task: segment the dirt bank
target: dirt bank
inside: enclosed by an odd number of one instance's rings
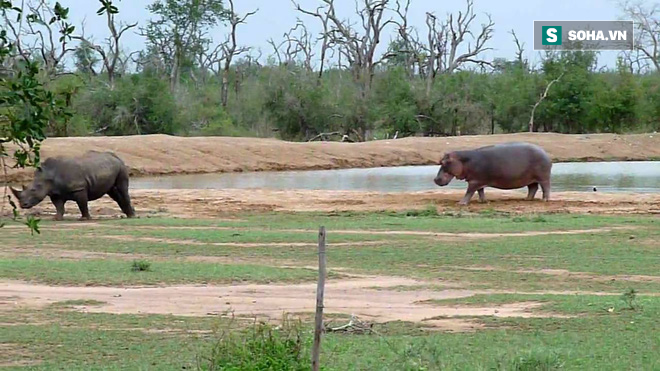
[[[567,212],[572,213],[625,214],[660,214],[660,194],[616,194],[573,192],[554,192],[550,202],[532,201],[524,201],[526,193],[517,191],[488,190],[488,203],[471,202],[468,207],[459,207],[457,203],[465,192],[461,190],[446,190],[398,193],[386,193],[351,191],[320,191],[298,190],[281,191],[228,189],[226,190],[131,190],[131,196],[138,214],[143,217],[151,215],[191,218],[215,218],[230,215],[237,212],[263,212],[280,211],[289,212],[312,211],[328,212],[339,211],[402,211],[435,207],[442,212],[475,212],[492,210],[519,214]],[[93,218],[119,217],[121,212],[117,205],[107,196],[100,200],[91,202],[90,209]],[[51,203],[45,201],[27,212],[49,217],[55,212]],[[69,203],[66,216],[68,219],[80,217],[76,205]]]
[[[287,142],[273,139],[217,137],[204,137],[190,138],[159,135],[108,137],[50,138],[43,143],[42,158],[60,155],[78,156],[88,150],[111,150],[118,154],[129,166],[133,175],[150,175],[192,173],[286,170],[303,170],[436,164],[444,151],[472,148],[510,141],[526,141],[538,144],[545,148],[555,161],[641,160],[660,159],[660,134],[621,135],[609,134],[567,135],[547,133],[522,133],[518,134],[429,138],[418,137],[357,143],[322,142],[304,143]],[[23,181],[30,177],[31,172],[11,170],[9,174],[11,181]]]

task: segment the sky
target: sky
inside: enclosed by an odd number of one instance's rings
[[[493,37],[489,42],[489,46],[494,49],[483,55],[489,60],[495,57],[514,59],[516,48],[509,31],[514,30],[525,46],[527,58],[533,63],[538,62],[540,53],[533,50],[533,40],[532,29],[534,20],[612,20],[621,19],[622,13],[616,0],[474,0],[474,8],[477,15],[474,26],[478,32],[481,23],[486,21],[486,13],[491,15],[495,24]],[[317,20],[297,12],[290,0],[235,0],[236,11],[241,14],[258,9],[257,13],[248,19],[246,24],[239,26],[237,38],[239,44],[254,48],[254,55],[258,54],[257,50],[261,49],[264,59],[274,51],[268,42],[271,37],[276,41],[283,39],[283,34],[296,24],[297,18],[302,20],[310,32],[318,32],[321,28]],[[70,20],[78,27],[85,20],[85,34],[99,41],[108,35],[107,29],[104,19],[95,15],[100,3],[92,0],[59,0],[63,5],[71,7]],[[455,13],[465,8],[465,0],[412,0],[409,12],[409,24],[417,28],[421,35],[426,33],[425,12],[433,12],[443,20],[448,12]],[[152,16],[145,7],[154,0],[124,0],[115,2],[121,11],[117,18],[124,22],[137,22],[144,26]],[[355,0],[335,0],[335,6],[338,17],[354,19]],[[127,33],[122,40],[124,49],[129,51],[140,50],[144,45],[144,38],[134,33]],[[617,52],[600,52],[598,66],[615,67]],[[396,34],[392,26],[383,36],[378,50],[382,53]],[[218,41],[223,40],[226,34],[226,28],[219,26],[211,32],[211,37]],[[317,0],[298,0],[302,7],[308,9],[315,9],[321,2]],[[656,0],[646,0],[642,3],[651,4]]]

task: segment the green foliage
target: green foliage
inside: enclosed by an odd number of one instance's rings
[[[588,132],[593,128],[589,128],[587,119],[594,93],[594,82],[596,75],[593,70],[596,62],[596,53],[578,51],[574,52],[564,52],[559,55],[548,53],[543,63],[543,69],[546,79],[539,88],[539,96],[553,79],[561,78],[549,91],[547,98],[538,108],[538,123],[537,128],[542,125],[545,131],[553,131],[565,133],[581,133]]]
[[[565,363],[555,354],[549,355],[542,352],[532,353],[527,355],[516,357],[510,361],[509,367],[503,367],[502,370],[523,371],[549,371],[562,369]]]
[[[217,341],[208,356],[200,357],[199,368],[203,370],[253,370],[257,371],[266,370],[300,371],[309,369],[309,358],[303,352],[302,340],[303,334],[300,324],[292,323],[285,318],[282,326],[275,328],[267,324],[257,324],[245,331],[238,332],[229,330],[221,332]]]
[[[635,310],[637,306],[636,302],[637,296],[637,292],[635,289],[631,288],[624,292],[621,296],[621,300],[624,301],[627,306],[629,310]]]
[[[180,123],[181,131],[194,135],[231,135],[234,131],[234,127],[230,116],[223,108],[221,104],[221,91],[218,85],[207,84],[198,89],[191,89],[183,93],[179,92],[177,104],[178,108],[175,120]]]
[[[144,32],[152,55],[158,57],[168,69],[171,87],[178,86],[182,72],[189,72],[194,69],[196,55],[209,43],[209,39],[204,36],[209,29],[225,19],[228,15],[223,6],[222,0],[158,0],[147,6],[147,10],[158,17],[156,20],[150,20]]]
[[[160,133],[175,134],[179,129],[177,118],[177,105],[166,81],[156,77],[135,74],[117,81],[114,89],[98,83],[95,88],[84,93],[75,103],[76,111],[87,117],[92,126],[91,129],[109,135],[146,134]]]
[[[140,260],[135,260],[133,261],[131,266],[131,270],[135,272],[140,272],[151,271],[151,264],[152,263],[147,260],[142,259]]]
[[[332,114],[326,98],[328,93],[324,87],[315,83],[315,76],[295,67],[291,69],[281,67],[274,71],[273,81],[267,92],[267,100],[264,107],[274,121],[275,125],[279,130],[280,136],[285,139],[307,139],[329,128],[329,120]]]
[[[61,102],[57,102],[52,92],[48,90],[40,80],[40,66],[38,62],[28,60],[18,61],[19,57],[14,54],[15,48],[13,41],[8,39],[6,22],[0,33],[0,64],[4,64],[8,60],[15,61],[15,70],[4,74],[0,79],[0,166],[5,167],[8,154],[6,146],[10,144],[16,148],[11,156],[15,163],[14,167],[38,167],[40,160],[40,144],[45,138],[45,131],[51,119],[67,118],[69,114],[63,108]],[[69,10],[56,3],[53,11],[55,16],[50,20],[49,25],[59,21],[62,27],[60,41],[68,39],[75,28],[66,22]],[[18,17],[22,16],[21,9],[13,7],[11,1],[1,1],[0,10],[5,17],[12,17],[12,13],[17,13]],[[39,219],[29,217],[25,223],[33,234],[39,232]],[[42,22],[34,13],[27,16],[28,22]],[[10,201],[13,211],[13,219],[17,221],[18,215],[16,205]]]
[[[559,78],[535,112],[535,131],[567,133],[610,132],[622,133],[658,131],[660,126],[660,73],[632,73],[622,59],[614,70],[596,69],[596,52],[550,52],[544,56],[539,70],[532,69],[525,60],[495,59],[492,71],[459,69],[451,73],[440,72],[430,81],[423,67],[425,55],[408,52],[404,40],[397,38],[389,44],[387,60],[375,66],[373,78],[351,69],[325,66],[322,76],[296,59],[277,63],[273,57],[265,67],[251,53],[236,54],[228,75],[228,106],[221,108],[221,77],[218,70],[222,49],[213,49],[209,31],[229,18],[222,0],[157,0],[146,7],[155,17],[140,30],[147,39],[146,48],[138,53],[136,71],[128,72],[123,64],[128,55],[122,55],[117,69],[124,71],[107,88],[97,52],[93,46],[83,41],[74,49],[75,76],[59,76],[67,67],[52,61],[40,61],[44,66],[33,65],[31,61],[16,62],[7,77],[25,89],[4,89],[2,95],[21,94],[41,102],[26,111],[14,103],[4,104],[2,109],[13,115],[18,130],[38,141],[45,136],[63,136],[96,134],[119,135],[159,133],[190,135],[237,135],[269,137],[275,133],[286,140],[306,140],[320,133],[336,132],[356,140],[389,137],[398,132],[400,137],[416,135],[454,135],[526,132],[532,108],[551,81]],[[75,29],[67,21],[69,10],[56,3],[52,19],[43,12],[25,17],[34,28],[48,25],[61,32],[61,42],[67,43]],[[118,10],[113,0],[99,0],[98,15],[116,14]],[[4,56],[16,57],[6,32],[2,34]],[[40,85],[44,92],[33,91],[19,76]],[[38,130],[40,118],[47,119],[46,126]],[[5,11],[13,12],[10,5],[3,5]],[[23,153],[20,161],[28,161]]]
[[[406,136],[413,135],[421,130],[419,123],[416,118],[417,110],[416,102],[414,93],[403,68],[398,67],[391,70],[386,71],[382,77],[375,83],[375,99],[377,117],[382,119],[382,127],[392,135],[398,132],[402,136]]]
[[[96,70],[95,69],[100,60],[97,56],[96,53],[90,43],[86,41],[82,41],[76,48],[74,52],[75,66],[78,73],[89,78],[96,74]]]

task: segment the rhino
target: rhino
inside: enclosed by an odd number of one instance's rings
[[[88,208],[88,202],[98,199],[107,194],[118,204],[124,214],[129,218],[135,217],[135,212],[132,206],[128,190],[129,186],[129,171],[124,162],[112,152],[89,151],[79,158],[59,157],[51,157],[42,162],[41,166],[36,169],[32,183],[21,190],[10,188],[12,192],[19,202],[20,208],[27,209],[36,206],[48,195],[56,210],[55,220],[62,220],[65,210],[65,203],[70,200],[76,202],[82,215],[80,220],[87,220],[91,219]]]

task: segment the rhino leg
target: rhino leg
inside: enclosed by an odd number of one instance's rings
[[[124,212],[129,219],[135,216],[135,212],[133,206],[132,208],[129,192],[129,178],[127,172],[121,172],[117,179],[115,188],[118,196],[118,203],[123,212]]]
[[[113,187],[113,189],[108,192],[108,195],[118,204],[122,211],[124,213],[130,218],[134,216],[134,211],[130,203],[130,197],[127,191],[122,191],[117,187]]]
[[[63,216],[65,211],[65,202],[67,201],[57,198],[52,198],[51,196],[51,201],[55,207],[56,209],[56,213],[55,220],[59,221],[63,220]]]
[[[79,208],[81,213],[81,218],[78,220],[90,220],[91,218],[88,208],[88,201],[87,194],[84,192],[78,192],[78,193],[74,195],[74,199],[76,202]]]

